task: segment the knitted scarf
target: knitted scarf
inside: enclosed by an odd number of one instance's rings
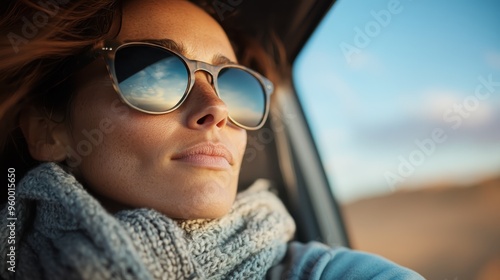
[[[11,233],[7,220],[8,210],[5,206],[0,213],[0,276],[5,279],[11,278],[20,279],[171,279],[263,279],[269,268],[281,261],[286,251],[286,244],[291,238],[295,229],[294,223],[279,199],[268,191],[267,181],[259,180],[248,189],[238,194],[231,211],[221,219],[205,220],[175,221],[152,209],[123,210],[113,215],[106,211],[96,199],[92,197],[77,180],[55,163],[45,163],[29,172],[16,188],[15,253],[15,273],[6,270],[14,263],[8,263],[6,258],[11,246],[6,241]]]

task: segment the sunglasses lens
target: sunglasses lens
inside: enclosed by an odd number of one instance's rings
[[[119,89],[123,98],[131,105],[139,109],[153,113],[161,113],[169,110],[175,107],[181,100],[188,86],[189,78],[188,70],[180,58],[167,50],[151,46],[136,46],[125,46],[117,50],[114,64],[116,77]]]
[[[225,103],[228,108],[229,114],[233,120],[247,127],[256,127],[260,125],[264,118],[266,107],[266,95],[262,85],[257,78],[247,71],[237,68],[225,68],[219,73],[218,80],[218,89],[220,97]]]

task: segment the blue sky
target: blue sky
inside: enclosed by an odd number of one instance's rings
[[[316,138],[324,164],[335,192],[341,201],[346,202],[373,195],[382,195],[397,190],[442,185],[466,185],[491,177],[500,176],[500,72],[500,2],[491,0],[472,1],[376,0],[371,1],[351,0],[338,0],[294,64],[295,85]],[[431,139],[435,129],[441,130],[446,140],[436,144],[432,152],[423,156],[418,151],[423,152],[415,143]],[[413,171],[410,176],[398,170],[403,160],[410,161],[413,154]],[[399,176],[400,180],[388,182],[388,174]],[[475,94],[478,87],[480,95]]]

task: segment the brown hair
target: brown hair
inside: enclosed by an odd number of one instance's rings
[[[64,67],[74,57],[104,38],[113,22],[113,18],[119,8],[121,0],[8,0],[0,11],[0,86],[0,131],[4,132],[0,136],[1,171],[9,167],[16,167],[16,175],[21,178],[25,172],[37,164],[30,156],[23,136],[17,124],[20,111],[28,104],[32,104],[44,110],[50,118],[54,112],[62,113],[67,116],[73,90],[71,80],[67,78]],[[240,35],[242,32],[232,32],[225,28],[232,41],[238,57],[241,63],[263,73],[276,82],[276,65],[268,53],[259,43],[258,39]],[[207,1],[192,1],[213,14]],[[270,44],[273,53],[283,53],[278,44]]]
[[[81,1],[59,0],[11,0],[6,3],[0,13],[0,119],[0,129],[3,133],[0,137],[1,170],[10,167],[16,168],[16,174],[19,178],[36,163],[29,154],[26,144],[18,126],[18,119],[20,111],[28,104],[33,104],[45,110],[50,117],[55,110],[64,112],[71,97],[70,83],[64,81],[61,71],[64,64],[71,58],[104,37],[112,20],[113,12],[116,8],[117,0],[89,0]]]

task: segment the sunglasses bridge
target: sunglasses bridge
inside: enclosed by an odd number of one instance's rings
[[[215,81],[217,78],[216,73],[217,75],[219,71],[219,67],[202,61],[194,60],[187,60],[189,70],[193,73],[189,76],[193,78],[193,84],[196,83],[196,78],[195,74],[198,72],[203,72],[207,74],[208,83],[209,82],[219,98],[220,98],[219,93],[218,93],[216,88],[215,87]],[[190,92],[192,88],[190,86],[189,90]]]
[[[256,130],[263,126],[269,112],[269,98],[274,89],[273,83],[260,74],[244,66],[232,63],[219,65],[215,65],[201,61],[188,59],[181,54],[164,46],[147,42],[132,42],[123,44],[115,41],[103,42],[92,51],[95,59],[95,54],[101,54],[105,60],[108,71],[110,76],[113,80],[113,85],[125,103],[134,108],[142,112],[152,114],[162,114],[171,112],[177,109],[185,100],[190,93],[195,83],[196,78],[195,76],[196,72],[201,71],[208,73],[212,79],[209,82],[218,98],[226,103],[225,96],[221,96],[221,90],[219,82],[221,72],[226,73],[225,69],[239,69],[239,71],[245,72],[254,78],[260,86],[263,96],[260,101],[261,108],[254,112],[261,114],[259,118],[254,120],[248,119],[243,115],[238,116],[237,118],[232,116],[233,105],[229,110],[229,119],[239,127],[249,130]],[[177,104],[169,109],[156,109],[144,108],[144,105],[138,104],[131,101],[121,89],[115,71],[115,63],[116,53],[121,50],[137,46],[144,46],[166,51],[171,54],[178,57],[183,63],[188,71],[188,84],[183,95]],[[242,108],[248,107],[246,102],[243,106],[240,106],[240,113]],[[240,84],[244,88],[249,90],[248,84],[244,85]],[[256,105],[255,102],[247,103]],[[226,88],[226,81],[224,83]]]

